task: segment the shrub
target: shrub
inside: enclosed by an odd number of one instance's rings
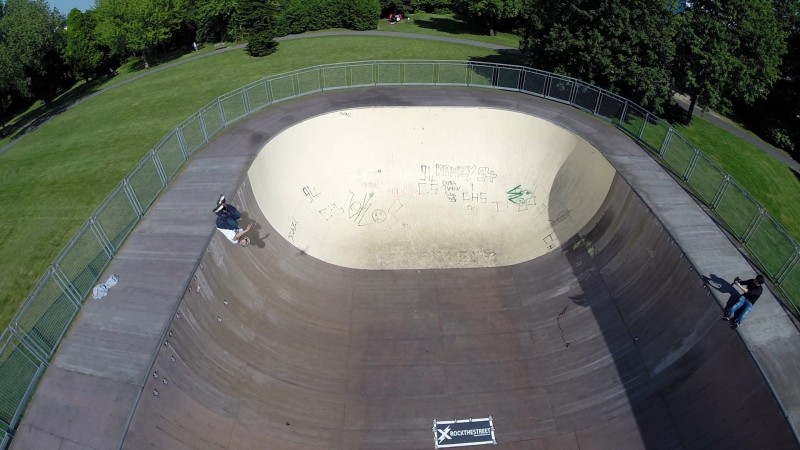
[[[798,137],[796,133],[792,133],[784,128],[769,128],[767,131],[769,139],[775,146],[793,154],[796,148],[794,140]]]
[[[452,12],[454,7],[453,0],[416,0],[412,3],[414,10],[421,10],[429,13],[440,14],[448,13]]]

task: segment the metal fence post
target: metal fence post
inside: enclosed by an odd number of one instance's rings
[[[550,96],[550,92],[552,81],[552,74],[548,73],[545,78],[545,80],[543,84],[543,89],[542,89],[544,98],[548,98]]]
[[[180,127],[176,127],[175,130],[176,136],[178,140],[179,146],[184,157],[184,161],[188,160],[190,156],[188,150],[187,144],[186,144],[184,136]]]
[[[710,207],[712,211],[716,209],[720,203],[723,196],[731,182],[730,176],[726,174],[723,179],[714,197],[711,202]]]
[[[39,363],[37,365],[36,372],[32,378],[31,382],[27,387],[25,392],[9,424],[9,430],[15,430],[17,427],[22,417],[22,414],[42,376],[48,365],[48,361],[41,359],[41,357],[26,346],[27,349],[32,352],[33,355]],[[15,336],[19,341],[19,336]],[[6,447],[0,447],[1,448],[8,448]],[[10,440],[10,433],[9,435],[8,434]]]
[[[166,187],[168,183],[168,179],[165,171],[158,155],[155,150],[151,150],[151,155],[160,178],[161,178],[163,188]]]
[[[202,112],[198,113],[198,121],[200,125],[201,131],[203,135],[204,143],[208,143],[209,142],[209,138],[208,133],[203,114],[202,115]]]
[[[603,91],[599,90],[598,91],[598,95],[596,100],[595,105],[592,111],[593,116],[594,115],[598,115],[600,106],[602,99],[604,95]]]
[[[223,105],[220,97],[217,97],[216,102],[220,116],[223,128],[227,126],[227,122]]]
[[[104,250],[109,258],[113,258],[114,254],[113,246],[111,242],[100,225],[98,224],[95,216],[90,216],[90,228],[93,232]]]
[[[648,111],[643,118],[643,121],[637,137],[638,140],[642,140],[646,126],[649,122],[650,114]]]
[[[42,362],[45,366],[49,365],[49,358],[46,351],[42,348],[38,346],[35,342],[29,342],[29,340],[25,338],[26,333],[20,334],[21,330],[17,330],[14,326],[9,326],[7,329],[11,335],[15,337],[23,346],[27,350],[36,357],[36,359]]]
[[[129,180],[127,177],[123,179],[123,189],[127,196],[134,210],[139,218],[143,217],[144,213],[143,208],[135,192],[130,184]],[[157,167],[157,172],[163,184],[163,175],[159,172]]]
[[[748,226],[743,234],[742,241],[745,245],[751,239],[757,228],[763,220],[766,213],[765,209],[759,205],[759,209],[749,225]]]
[[[573,82],[572,85],[571,91],[569,97],[569,105],[571,106],[575,106],[575,99],[577,95],[577,82]]]
[[[788,258],[784,265],[780,268],[775,277],[775,281],[776,285],[780,285],[782,282],[795,267],[800,259],[800,247],[795,246],[795,250],[792,256]]]
[[[271,80],[265,80],[264,86],[265,92],[267,99],[267,104],[272,104],[274,101],[274,94],[273,92]]]
[[[249,115],[251,113],[252,109],[250,105],[249,96],[248,90],[242,90],[242,93],[245,116]]]
[[[77,289],[63,272],[57,262],[51,265],[51,275],[56,282],[61,285],[62,290],[64,293],[74,304],[78,309],[82,305],[83,295]]]
[[[700,151],[695,148],[693,155],[688,164],[685,172],[683,176],[683,180],[688,180],[693,172],[696,166],[700,156]]]
[[[623,108],[622,111],[620,115],[620,122],[624,122],[627,114],[628,104],[627,98],[623,104]]]
[[[674,128],[670,126],[664,139],[662,142],[662,145],[658,153],[660,159],[664,159],[667,149],[671,141],[672,136],[674,132]]]

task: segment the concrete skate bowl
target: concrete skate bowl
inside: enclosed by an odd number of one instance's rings
[[[331,112],[294,124],[272,137],[256,158],[233,201],[256,226],[251,246],[242,250],[215,233],[174,319],[124,441],[123,448],[204,449],[422,449],[435,447],[431,421],[493,416],[498,447],[525,449],[797,448],[775,398],[736,333],[718,324],[720,311],[666,230],[603,156],[600,145],[534,116],[501,110],[458,108],[355,109]]]

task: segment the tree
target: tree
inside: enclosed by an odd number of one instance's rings
[[[236,9],[236,0],[197,0],[195,6],[194,17],[194,21],[197,31],[197,40],[201,42],[219,41],[223,41],[227,40],[229,32],[229,27]]]
[[[278,44],[274,39],[276,36],[276,17],[278,6],[276,0],[237,0],[237,10],[236,10],[240,25],[248,42],[246,52],[251,56],[259,57],[274,53],[277,49]]]
[[[788,32],[787,43],[787,52],[779,68],[780,75],[765,99],[756,100],[752,105],[739,101],[733,101],[733,109],[737,115],[747,126],[751,130],[774,145],[790,152],[800,150],[800,58],[796,57],[800,54],[800,0],[775,0],[776,14],[784,29]]]
[[[371,30],[376,28],[376,23],[380,16],[381,7],[378,0],[350,0],[340,3],[341,12],[340,16],[341,26],[354,30]]]
[[[523,0],[454,0],[454,5],[455,9],[469,18],[483,21],[488,29],[490,35],[495,36],[495,28],[500,21],[517,19],[522,11],[523,7]]]
[[[705,106],[723,112],[729,111],[732,100],[739,100],[749,104],[760,98],[764,98],[779,75],[778,67],[786,50],[785,35],[770,0],[694,0],[679,17],[677,48],[674,70],[677,89],[690,96],[690,105],[685,121],[690,124],[694,107],[701,100]]]
[[[51,101],[60,89],[71,82],[66,66],[61,55],[65,46],[64,19],[57,10],[50,10],[45,0],[7,0],[0,24],[0,58],[3,62],[0,76],[6,91],[11,87],[25,97],[31,99],[40,99],[46,102]]]
[[[522,50],[527,62],[534,67],[571,76],[621,94],[660,113],[670,96],[671,75],[668,67],[674,54],[672,14],[662,0],[559,0],[555,1],[537,0],[526,0],[520,28]]]
[[[97,33],[99,40],[111,50],[113,54],[120,56],[136,55],[142,58],[148,68],[147,56],[155,52],[158,46],[168,41],[181,22],[182,3],[176,0],[96,0],[97,26]]]
[[[94,11],[90,10],[84,13],[77,9],[72,9],[67,18],[67,43],[65,53],[65,58],[69,66],[77,77],[88,80],[108,69],[104,65],[107,61],[108,49],[100,44],[95,33],[96,23]]]

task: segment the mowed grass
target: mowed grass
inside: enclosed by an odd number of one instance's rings
[[[716,193],[724,175],[714,170],[708,161],[713,161],[752,195],[795,239],[800,240],[800,211],[796,206],[800,200],[800,181],[790,168],[752,144],[714,125],[702,117],[695,117],[690,125],[671,124],[675,131],[686,140],[673,137],[664,156],[665,163],[683,175],[694,155],[692,144],[703,152],[709,159],[699,161],[689,182],[706,202],[710,203]],[[656,151],[660,149],[670,124],[663,122],[647,124],[642,135],[643,141]],[[633,134],[637,134],[644,120],[635,116],[621,125]],[[741,218],[745,228],[754,214],[744,213]],[[731,224],[739,235],[739,224]]]
[[[145,77],[87,100],[54,117],[0,156],[0,232],[0,304],[0,326],[6,326],[37,281],[68,241],[107,195],[145,154],[170,130],[187,117],[218,96],[262,77],[320,64],[350,61],[388,59],[438,59],[461,60],[497,58],[496,52],[488,49],[456,44],[402,38],[336,36],[304,39],[282,42],[277,53],[264,58],[251,58],[240,49],[186,63]]]
[[[693,143],[718,164],[761,203],[796,239],[800,240],[800,202],[800,181],[791,169],[752,144],[717,127],[701,117],[695,117],[689,127],[681,125],[676,127],[676,131]]]
[[[378,30],[382,31],[399,32],[444,36],[479,41],[519,49],[519,37],[511,33],[497,32],[495,36],[490,36],[488,28],[478,28],[468,25],[457,19],[451,14],[430,14],[422,12],[409,15],[410,20],[405,20],[391,25],[385,18],[378,23]]]

